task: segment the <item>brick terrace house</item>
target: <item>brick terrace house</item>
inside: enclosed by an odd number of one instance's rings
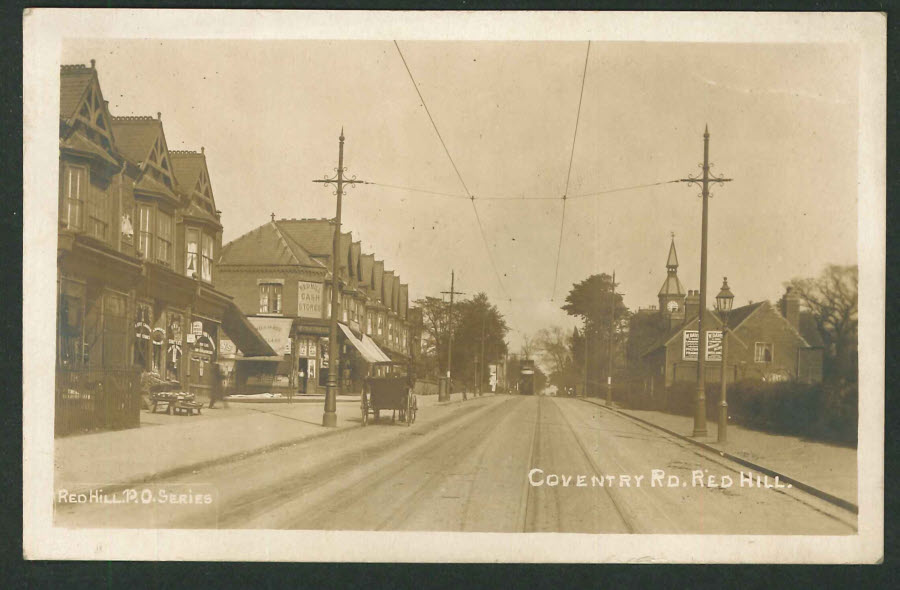
[[[232,348],[236,365],[237,387],[252,391],[282,391],[294,393],[323,393],[327,381],[329,321],[331,310],[333,223],[327,219],[275,219],[273,214],[272,220],[225,245],[218,261],[220,282],[224,289],[234,294],[236,303],[277,352],[277,357],[260,358]],[[392,271],[385,271],[383,262],[362,251],[361,244],[348,233],[341,233],[339,265],[340,308],[339,313],[339,344],[341,348],[341,390],[358,392],[369,370],[384,371],[381,362],[405,362],[409,360],[411,342],[407,285]]]
[[[160,114],[155,117],[115,117],[110,114],[93,61],[90,66],[70,65],[61,66],[59,184],[57,351],[57,433],[87,428],[138,425],[140,399],[135,390],[142,373],[176,383],[182,389],[202,393],[208,391],[222,326],[247,347],[263,354],[272,351],[227,295],[215,287],[215,260],[221,241],[220,213],[216,210],[204,152],[169,152]]]
[[[822,340],[809,313],[800,310],[799,298],[788,289],[776,306],[765,300],[732,309],[728,319],[729,336],[726,375],[727,380],[758,379],[767,381],[794,380],[818,383],[822,378]],[[638,310],[637,315],[643,316],[642,333],[632,333],[629,338],[638,338],[651,343],[643,349],[633,370],[644,377],[644,387],[650,392],[678,381],[696,381],[698,344],[699,291],[689,290],[685,293],[677,276],[678,262],[673,237],[667,262],[667,276],[658,294],[659,308]],[[721,319],[714,310],[705,310],[704,323],[708,330],[706,347],[706,382],[719,382],[721,373]]]

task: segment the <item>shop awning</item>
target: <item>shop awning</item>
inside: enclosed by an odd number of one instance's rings
[[[250,322],[273,350],[271,354],[278,355],[291,354],[291,330],[293,323],[293,318],[254,316],[246,318]],[[256,356],[246,351],[242,351],[245,355]]]
[[[225,308],[222,320],[222,328],[244,355],[257,356],[276,356],[276,352],[248,319],[233,302],[229,301]]]
[[[372,363],[390,362],[390,359],[385,356],[377,346],[366,346],[364,334],[362,340],[356,337],[348,327],[340,322],[338,325],[346,337],[353,345],[367,362]],[[368,341],[373,345],[375,342]]]
[[[363,334],[362,338],[362,342],[364,346],[368,348],[372,351],[374,355],[381,359],[381,360],[377,362],[383,362],[388,363],[392,361],[377,345],[372,339],[367,336],[368,335]]]
[[[238,356],[233,360],[238,361],[257,361],[276,362],[280,362],[284,361],[284,357],[280,356],[252,356],[246,357]]]

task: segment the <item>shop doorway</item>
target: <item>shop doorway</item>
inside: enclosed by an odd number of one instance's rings
[[[298,361],[298,370],[297,374],[298,380],[298,392],[305,395],[308,391],[309,369],[309,359],[301,358]]]

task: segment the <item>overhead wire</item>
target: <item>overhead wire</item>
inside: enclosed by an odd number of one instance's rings
[[[468,188],[446,145],[430,112],[412,73],[396,40],[394,40],[394,44],[420,100],[446,154],[459,180],[472,204],[483,242],[487,253],[488,259],[494,272],[505,299],[509,299],[508,294],[501,278],[493,257],[475,202],[475,197]]]
[[[581,88],[580,92],[570,158],[566,180],[565,189],[562,199],[563,203],[561,216],[557,257],[556,261],[553,291],[551,301],[555,300],[562,243],[564,234],[564,227],[567,197],[575,151],[581,109],[586,78],[586,74],[589,57],[591,43],[588,41],[583,71]]]

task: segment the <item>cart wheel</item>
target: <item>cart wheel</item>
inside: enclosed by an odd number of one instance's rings
[[[368,404],[365,395],[363,395],[361,404],[362,422],[362,426],[366,426],[368,422]]]

